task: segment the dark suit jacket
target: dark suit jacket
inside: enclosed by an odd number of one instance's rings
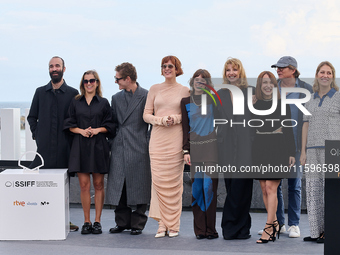
[[[244,95],[244,115],[233,115],[233,106],[231,100],[230,94],[228,89],[222,89],[217,92],[221,96],[222,106],[218,104],[217,110],[215,114],[215,118],[228,120],[228,124],[218,125],[217,132],[219,164],[235,166],[238,168],[241,166],[250,166],[252,163],[252,142],[254,138],[254,129],[248,126],[248,120],[252,118],[252,115],[248,108],[247,101],[247,89],[243,89],[242,91]],[[235,122],[240,123],[245,122],[245,127],[241,124],[235,124]],[[231,121],[233,122],[233,126],[231,128]]]
[[[149,143],[149,125],[143,119],[143,114],[148,91],[138,85],[128,106],[124,95],[125,89],[112,96],[111,106],[113,115],[113,119],[116,124],[117,131],[111,147],[111,154],[110,169],[108,177],[106,198],[109,204],[118,205],[122,192],[124,181],[126,182],[127,202],[128,205],[146,204],[150,203],[151,189],[151,175],[148,145]]]
[[[35,139],[37,146],[37,152],[41,154],[45,163],[44,168],[68,168],[70,148],[70,135],[68,130],[63,131],[64,120],[68,115],[68,110],[72,99],[78,94],[77,90],[69,86],[64,82],[58,90],[53,90],[51,82],[50,81],[47,85],[37,88],[31,104],[30,111],[27,119],[29,123],[33,139]],[[40,165],[40,158],[36,157],[30,166],[32,168]]]

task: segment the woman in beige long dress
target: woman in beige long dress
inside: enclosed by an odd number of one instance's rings
[[[153,85],[148,94],[143,117],[146,122],[153,125],[150,138],[149,151],[151,164],[152,180],[152,190],[150,206],[149,217],[153,218],[158,221],[159,227],[155,238],[164,237],[169,232],[169,237],[173,237],[178,236],[182,206],[183,178],[184,160],[183,162],[182,146],[183,138],[181,122],[181,111],[180,104],[182,97],[189,97],[189,88],[177,83],[176,77],[182,74],[181,63],[177,57],[173,56],[167,56],[162,59],[161,66],[161,71],[166,80],[162,83]]]

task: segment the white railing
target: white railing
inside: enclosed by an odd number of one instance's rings
[[[32,137],[27,120],[26,116],[28,115],[29,109],[25,109],[25,139],[24,148],[22,148],[21,138],[20,119],[20,108],[4,108],[0,109],[1,127],[1,156],[1,160],[18,160],[23,152],[28,151],[36,151],[36,144]],[[35,155],[29,154],[26,156],[26,160],[33,160],[34,156]]]

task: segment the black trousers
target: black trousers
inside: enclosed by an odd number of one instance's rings
[[[127,205],[127,199],[126,186],[125,181],[123,187],[123,188],[120,200],[118,205],[115,210],[115,221],[118,226],[121,227],[128,229],[136,229],[143,230],[147,221],[148,218],[145,213],[147,208],[147,204],[140,204],[136,205],[136,210],[133,211],[132,208]]]
[[[224,239],[230,240],[231,239],[245,239],[250,238],[251,218],[249,213],[252,197],[253,179],[232,179],[226,178],[225,183],[227,194],[224,206],[221,225],[223,233]]]
[[[216,223],[216,215],[217,197],[218,179],[218,175],[211,174],[207,172],[193,172],[191,180],[192,184],[192,208],[194,219],[194,229],[195,235],[202,235],[206,236],[210,235],[218,237],[218,234],[215,227]],[[204,165],[202,163],[192,163],[192,169],[195,169],[196,164],[199,166]],[[204,164],[206,166],[213,165],[210,161]]]

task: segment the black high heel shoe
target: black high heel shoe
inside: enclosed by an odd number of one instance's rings
[[[277,235],[277,239],[279,239],[279,237],[282,225],[279,224],[278,220],[274,220],[276,221],[273,221],[273,225],[276,231]],[[277,229],[278,226],[278,231]],[[276,238],[276,235],[275,236]]]
[[[265,224],[269,226],[263,229],[263,231],[270,237],[267,239],[260,238],[256,243],[260,244],[267,243],[270,241],[273,241],[273,243],[276,239],[276,235],[275,235],[277,231],[276,230],[275,224],[271,224],[267,223]],[[266,231],[267,229],[268,231],[271,227],[273,230],[273,232],[271,234]]]

